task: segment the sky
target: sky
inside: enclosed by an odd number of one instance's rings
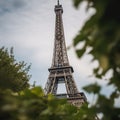
[[[13,47],[14,49],[14,54],[17,61],[24,61],[29,64],[32,64],[29,74],[33,75],[32,76],[30,80],[30,84],[33,84],[34,81],[36,81],[36,85],[42,86],[44,88],[46,82],[48,78],[49,73],[47,69],[51,67],[52,60],[54,39],[55,21],[55,18],[54,7],[57,2],[57,0],[0,0],[0,47],[5,46],[6,48],[10,48]],[[60,0],[61,5],[62,4],[64,12],[63,15],[63,20],[65,36],[66,43],[67,47],[71,45],[75,36],[76,36],[78,32],[82,27],[87,19],[89,19],[91,15],[95,13],[95,9],[90,9],[90,11],[86,11],[86,4],[85,2],[80,5],[78,9],[74,9],[72,0]],[[85,55],[80,59],[77,58],[74,48],[72,48],[66,52],[68,52],[69,61],[74,70],[74,74],[73,75],[77,86],[81,93],[83,91],[82,88],[83,86],[94,82],[97,81],[93,76],[92,69],[96,67],[99,63],[96,61],[92,63],[91,64],[92,56],[90,55]],[[106,87],[104,86],[108,83],[105,81],[99,81],[99,82],[103,87],[103,93],[108,94],[111,89],[111,87]],[[88,101],[92,102],[93,98],[93,95],[88,95]],[[106,77],[110,77],[111,72],[110,71]],[[82,44],[80,44],[79,47],[82,47]]]

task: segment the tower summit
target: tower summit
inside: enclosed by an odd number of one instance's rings
[[[59,0],[58,1],[58,6],[59,4]]]
[[[58,1],[58,2],[54,9],[56,16],[55,29],[54,46],[53,56],[52,63],[51,67],[47,70],[49,70],[49,75],[44,91],[45,89],[45,94],[52,94],[56,96],[58,98],[67,98],[68,102],[69,102],[74,105],[80,106],[82,104],[86,101],[86,97],[85,97],[84,93],[80,93],[77,88],[72,74],[74,72],[72,67],[69,65],[69,61],[68,59],[66,47],[65,40],[63,24],[62,18],[63,10],[62,5],[60,5],[59,0]],[[58,85],[58,84],[62,84],[61,83],[65,84],[66,90],[67,93],[59,94],[57,93]]]

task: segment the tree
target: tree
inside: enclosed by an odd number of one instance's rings
[[[95,108],[96,112],[98,113],[102,113],[103,117],[101,118],[104,120],[111,120],[120,119],[120,107],[115,107],[115,100],[120,96],[120,49],[120,1],[118,0],[73,0],[74,2],[74,6],[77,8],[82,2],[86,1],[87,5],[87,10],[91,9],[89,8],[94,8],[96,12],[90,18],[84,25],[77,36],[75,38],[73,42],[73,46],[76,48],[76,47],[79,43],[83,42],[85,43],[82,49],[76,49],[77,54],[79,58],[84,54],[85,54],[87,49],[89,48],[91,49],[88,54],[90,54],[94,56],[93,61],[98,59],[99,65],[99,66],[93,70],[95,76],[100,79],[108,72],[111,70],[113,72],[112,76],[108,81],[108,86],[110,85],[114,85],[114,89],[108,99],[106,96],[100,94],[100,89],[98,88],[100,87],[95,84],[84,87],[85,90],[90,93],[95,91],[96,88],[99,89],[95,94],[97,94],[98,98],[96,104],[90,108]]]
[[[28,75],[28,72],[30,68],[30,66],[26,66],[28,65],[24,62],[17,62],[14,57],[13,53],[13,49],[12,47],[9,53],[7,48],[6,50],[3,46],[1,49],[0,47],[0,89],[4,90],[5,89],[10,89],[15,92],[17,92],[29,87],[29,82],[28,84],[30,77],[30,75]]]

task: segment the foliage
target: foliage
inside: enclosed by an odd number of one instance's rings
[[[0,91],[0,100],[1,98],[0,107],[0,119],[3,120],[57,120],[93,120],[94,114],[93,116],[92,112],[88,109],[87,104],[83,105],[81,109],[78,108],[69,104],[68,103],[66,100],[62,99],[58,99],[51,95],[45,96],[41,88],[39,87],[33,87],[35,88],[25,90],[20,92],[20,94],[12,94],[14,93],[9,90],[5,91]],[[89,119],[86,118],[89,113]]]
[[[77,53],[78,57],[80,57],[85,54],[87,49],[90,48],[89,54],[92,54],[94,58],[93,57],[93,62],[94,60],[98,60],[99,64],[99,66],[93,70],[94,73],[97,78],[102,78],[107,72],[111,70],[113,71],[113,75],[112,76],[108,81],[108,85],[114,85],[114,89],[109,98],[100,94],[99,95],[99,91],[96,92],[97,95],[98,93],[98,98],[96,103],[93,107],[96,109],[97,113],[102,113],[103,115],[102,119],[105,120],[111,120],[120,119],[120,109],[118,106],[117,109],[114,105],[115,103],[115,99],[119,97],[120,95],[120,46],[120,1],[118,0],[73,0],[74,2],[74,6],[77,7],[83,2],[86,1],[87,5],[87,11],[91,8],[95,9],[96,12],[87,20],[82,29],[79,33],[75,38],[73,42],[73,44],[76,49],[76,53]],[[87,92],[91,92],[95,93],[93,86],[89,85],[91,86],[87,86]],[[76,48],[76,46],[82,42],[86,42],[85,43],[82,49],[78,49],[78,47]]]
[[[28,72],[30,68],[30,66],[26,66],[26,63],[22,62],[16,62],[16,59],[15,61],[13,53],[13,49],[12,47],[9,53],[7,48],[6,50],[3,46],[1,49],[0,47],[0,89],[10,89],[15,92],[17,92],[26,88],[29,87],[29,83],[28,82],[30,78],[30,75],[29,77]]]
[[[96,82],[95,84],[93,84],[83,87],[83,89],[89,93],[94,93],[95,94],[99,93],[101,88],[100,88],[99,84],[98,86]]]

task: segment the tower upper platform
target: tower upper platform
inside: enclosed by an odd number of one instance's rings
[[[56,12],[61,11],[59,12],[63,13],[63,10],[62,5],[59,4],[59,0],[58,1],[57,5],[55,5],[54,11]]]

